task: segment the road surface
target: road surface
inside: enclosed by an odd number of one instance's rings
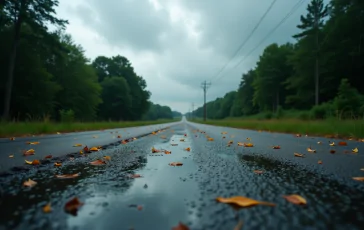
[[[364,176],[364,162],[363,155],[360,151],[364,147],[363,143],[347,141],[348,146],[330,146],[328,138],[296,137],[291,135],[267,133],[197,124],[183,121],[165,125],[171,127],[156,134],[139,138],[126,144],[110,145],[105,149],[92,153],[63,158],[61,167],[55,167],[52,162],[39,167],[31,165],[31,170],[1,177],[1,210],[6,210],[0,217],[0,229],[141,229],[171,229],[180,222],[195,230],[233,230],[239,220],[243,221],[243,229],[360,229],[364,224],[364,182],[355,181],[351,178]],[[216,197],[230,197],[241,196],[274,203],[276,207],[258,206],[239,210],[237,214],[229,205],[216,202]],[[76,196],[83,203],[75,216],[64,211],[65,203]],[[307,205],[301,206],[290,203],[281,196],[291,194],[299,194],[307,200]],[[106,164],[95,166],[88,163],[109,155],[110,160],[105,160]],[[58,179],[54,175],[81,173],[78,177],[70,179]],[[55,137],[51,144],[60,150],[67,145],[66,140],[58,143]],[[37,182],[34,187],[24,188],[21,184],[29,178]],[[237,141],[254,143],[254,147],[237,146]],[[96,138],[86,138],[88,146],[96,146]],[[42,209],[47,203],[51,204],[52,212],[44,213]],[[182,162],[183,166],[169,166],[170,162]],[[7,143],[1,143],[1,149],[11,149]],[[294,157],[294,152],[303,153],[305,157]],[[317,153],[309,153],[306,149],[310,146]],[[359,149],[359,153],[350,153],[355,146]],[[152,153],[152,147],[163,152]],[[273,149],[272,145],[280,145],[281,149]],[[256,174],[253,170],[262,170],[263,174]],[[68,145],[73,145],[75,140],[69,139]],[[231,140],[235,142],[228,147],[227,143]],[[329,153],[331,149],[337,150],[334,154]],[[41,139],[38,148],[45,143]],[[163,150],[172,151],[166,155]]]

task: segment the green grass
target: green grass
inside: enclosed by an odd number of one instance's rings
[[[124,122],[84,122],[63,123],[49,122],[0,122],[0,137],[8,137],[25,136],[43,134],[54,134],[58,132],[71,132],[86,131],[119,128],[133,127],[140,126],[158,124],[173,122],[181,120],[179,119],[174,119],[172,120],[164,120],[146,121]]]
[[[288,119],[270,119],[240,118],[229,118],[221,120],[208,120],[205,122],[199,119],[193,120],[193,122],[212,125],[223,126],[256,130],[276,132],[291,133],[296,133],[314,135],[320,136],[343,137],[364,138],[364,120],[340,120],[332,118],[333,119],[319,120],[302,120],[294,118]]]

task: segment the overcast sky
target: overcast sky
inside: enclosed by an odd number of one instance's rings
[[[195,109],[203,104],[203,92],[200,85],[204,80],[211,81],[211,86],[207,93],[207,101],[211,101],[238,87],[242,73],[254,67],[258,58],[265,46],[275,42],[280,44],[289,41],[295,41],[290,37],[297,31],[296,26],[299,22],[300,14],[306,14],[307,1],[258,48],[251,55],[246,56],[267,35],[269,31],[279,23],[299,0],[278,0],[259,27],[237,56],[219,76],[215,77],[217,73],[229,60],[248,35],[272,2],[271,0],[103,0],[60,0],[60,4],[57,10],[59,17],[69,20],[67,31],[73,38],[75,42],[83,46],[88,57],[92,59],[100,55],[108,56],[121,55],[127,57],[134,67],[136,72],[146,80],[148,89],[152,93],[151,101],[158,104],[167,105],[173,109],[183,113],[187,112],[192,108],[191,104],[195,103]],[[233,68],[244,56],[244,61],[237,67]]]

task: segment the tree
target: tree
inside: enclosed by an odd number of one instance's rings
[[[10,111],[11,95],[13,86],[14,76],[15,62],[17,54],[17,49],[20,41],[21,35],[21,30],[23,23],[27,23],[29,25],[33,28],[46,28],[46,23],[50,22],[51,23],[60,26],[64,26],[68,21],[58,19],[54,16],[55,12],[55,7],[59,5],[57,0],[12,0],[7,3],[9,4],[4,4],[4,9],[2,9],[2,17],[6,18],[10,18],[13,23],[14,33],[13,42],[12,47],[10,53],[8,70],[5,93],[4,100],[3,118],[8,120]]]
[[[324,19],[328,14],[328,7],[324,5],[323,0],[311,0],[310,4],[306,7],[308,12],[306,16],[300,16],[301,25],[296,26],[303,31],[302,32],[293,36],[295,38],[300,39],[309,38],[313,38],[314,42],[314,47],[313,51],[315,58],[315,105],[319,105],[319,53],[320,47],[319,38],[320,32],[324,25]]]

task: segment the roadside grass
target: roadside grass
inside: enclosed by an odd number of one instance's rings
[[[205,122],[201,119],[195,119],[189,121],[205,124],[230,127],[266,131],[288,133],[296,133],[329,137],[342,138],[364,138],[364,119],[352,120],[344,120],[333,118],[322,120],[303,120],[295,118],[287,119],[267,119],[245,118],[227,118],[220,120],[208,120]]]
[[[58,132],[72,132],[87,131],[108,129],[119,128],[123,128],[140,126],[149,125],[160,124],[179,121],[181,119],[177,118],[178,119],[165,119],[150,121],[144,121],[122,122],[71,122],[73,123],[53,122],[0,122],[0,137],[9,137],[26,136],[44,134],[55,134]]]

